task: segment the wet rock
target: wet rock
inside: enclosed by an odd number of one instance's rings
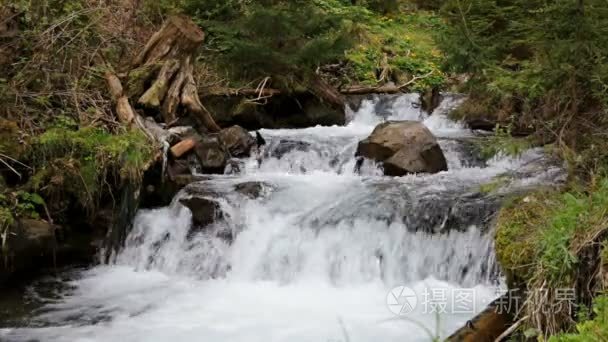
[[[262,128],[297,128],[310,127],[318,125],[343,125],[346,120],[345,111],[332,108],[330,104],[324,103],[308,92],[290,94],[277,94],[267,99],[262,103],[254,103],[247,98],[238,96],[208,95],[204,98],[205,104],[210,111],[216,114],[215,118],[218,124],[223,127],[238,125],[249,130],[256,130]]]
[[[195,153],[199,160],[200,161],[201,171],[205,173],[210,173],[223,174],[225,168],[229,159],[229,154],[223,143],[221,141],[218,135],[214,134],[203,137],[195,146]]]
[[[176,159],[178,160],[173,160],[168,163],[166,172],[170,180],[174,180],[177,177],[181,175],[187,175],[191,174],[189,161],[184,159]]]
[[[436,139],[428,129],[422,123],[414,121],[388,121],[377,126],[369,137],[358,144],[357,155],[383,163],[385,176],[401,176],[411,173],[435,173],[447,170],[447,161]]]
[[[4,262],[0,262],[0,284],[15,273],[35,271],[47,266],[52,266],[57,247],[56,234],[61,228],[46,221],[30,219],[20,219],[8,228],[8,233],[6,237],[6,242],[3,247]]]
[[[16,258],[30,257],[35,255],[51,254],[56,247],[56,240],[55,235],[57,230],[59,230],[59,226],[54,225],[45,221],[30,219],[20,219],[8,235],[7,245],[9,246],[8,252]]]
[[[270,184],[264,182],[252,181],[253,182],[248,182],[237,184],[234,189],[238,192],[252,199],[256,199],[262,197],[267,189],[271,188]]]
[[[269,151],[269,155],[279,159],[283,157],[284,155],[293,151],[309,151],[311,147],[311,144],[307,142],[291,140],[282,139]]]
[[[225,169],[225,174],[232,175],[236,175],[240,174],[242,169],[244,168],[244,164],[242,160],[234,159],[234,158],[229,160]]]
[[[486,231],[490,226],[494,214],[502,202],[502,197],[494,196],[484,196],[481,194],[472,192],[463,194],[459,192],[447,192],[418,198],[409,206],[403,211],[403,221],[410,230],[415,232],[420,231],[430,234],[439,234],[448,233],[454,231],[466,231],[469,227],[474,226],[478,227],[481,231]]]
[[[248,133],[248,131],[243,128],[236,125],[231,127],[224,129],[219,133],[220,140],[228,150],[232,156],[237,157],[245,157],[249,156],[251,149],[256,143],[256,139]]]
[[[186,198],[182,198],[178,201],[192,212],[192,220],[193,226],[200,228],[204,228],[219,219],[222,219],[224,215],[222,211],[219,203],[215,200],[203,197],[194,196]]]
[[[432,88],[427,90],[420,95],[421,108],[429,114],[432,114],[437,107],[441,104],[442,98],[441,94],[438,88]]]
[[[266,141],[258,131],[255,132],[256,136],[256,144],[258,147],[266,145]]]

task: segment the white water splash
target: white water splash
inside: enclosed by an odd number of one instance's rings
[[[125,248],[117,257],[116,265],[94,267],[71,282],[73,289],[45,307],[34,320],[45,327],[0,330],[0,337],[8,340],[89,341],[427,341],[431,338],[419,324],[444,337],[459,327],[497,296],[495,287],[500,287],[493,252],[492,235],[478,225],[458,226],[458,222],[469,222],[467,216],[454,214],[458,203],[474,204],[476,187],[500,174],[517,172],[523,175],[514,182],[521,186],[552,182],[559,171],[545,168],[540,150],[528,151],[518,158],[499,158],[486,165],[467,165],[462,143],[451,138],[473,135],[459,124],[449,121],[444,115],[460,100],[448,97],[431,117],[418,109],[414,95],[393,97],[380,111],[381,98],[365,101],[346,127],[317,127],[295,130],[262,130],[261,134],[269,141],[268,155],[260,165],[256,158],[245,161],[244,175],[220,176],[190,187],[208,193],[208,197],[219,201],[225,218],[202,232],[192,231],[190,211],[179,204],[177,197],[170,207],[139,212]],[[412,175],[396,178],[383,177],[377,168],[370,166],[360,174],[354,172],[356,144],[385,119],[423,121],[440,140],[451,170],[433,175]],[[387,293],[400,284],[417,292],[420,304],[415,311],[402,317],[395,317],[387,307]],[[263,182],[269,186],[269,194],[262,199],[251,199],[233,191],[235,185],[246,181]],[[445,293],[445,311],[438,316],[422,306],[423,293]],[[466,313],[456,313],[453,300],[458,291],[470,291],[473,296]],[[273,156],[282,140],[297,141],[296,148]],[[213,232],[228,231],[235,239],[231,242]],[[435,230],[448,227],[444,234],[429,234],[425,229]],[[441,329],[435,331],[437,318]]]

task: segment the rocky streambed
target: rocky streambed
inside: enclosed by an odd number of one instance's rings
[[[430,334],[447,337],[481,311],[505,290],[494,256],[492,218],[503,200],[513,194],[561,181],[563,170],[539,150],[529,150],[517,157],[499,156],[489,161],[480,160],[476,152],[475,133],[447,119],[446,115],[459,101],[459,97],[447,95],[432,116],[421,110],[417,95],[399,95],[364,100],[356,111],[350,111],[346,125],[291,129],[259,130],[257,139],[234,129],[234,145],[226,144],[227,138],[208,137],[191,152],[202,164],[186,165],[175,176],[190,172],[192,181],[177,193],[167,206],[138,211],[123,247],[111,256],[109,264],[72,270],[30,285],[20,298],[34,304],[28,310],[5,321],[0,337],[9,341],[161,341],[174,340],[249,341],[253,340],[292,341],[328,340],[337,341],[427,341]],[[248,156],[238,146],[255,146]],[[232,154],[214,153],[232,147]],[[389,128],[392,134],[372,134]],[[216,173],[200,176],[200,171]],[[414,138],[404,141],[403,134]],[[495,183],[491,190],[483,186]]]

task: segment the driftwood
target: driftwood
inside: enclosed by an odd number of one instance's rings
[[[173,157],[178,158],[179,158],[194,148],[196,144],[196,140],[192,138],[188,138],[188,139],[183,140],[173,146],[170,150]]]
[[[172,16],[165,23],[150,39],[144,48],[135,59],[129,77],[138,77],[146,79],[150,85],[147,89],[143,89],[141,94],[133,94],[138,98],[137,103],[143,107],[159,111],[167,124],[174,122],[178,114],[180,107],[196,117],[210,132],[217,132],[221,129],[216,123],[212,116],[202,104],[196,91],[197,87],[193,75],[193,61],[197,49],[206,37],[203,32],[188,16]],[[139,72],[145,75],[135,76]]]

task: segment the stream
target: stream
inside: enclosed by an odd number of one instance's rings
[[[23,296],[28,303],[36,303],[24,316],[0,324],[0,341],[267,341],[350,341],[429,341],[436,336],[447,337],[500,295],[505,287],[494,256],[492,218],[504,196],[538,186],[555,184],[563,177],[562,169],[539,149],[531,149],[516,157],[498,156],[486,163],[477,156],[476,133],[445,117],[462,99],[458,96],[446,94],[439,108],[431,116],[421,110],[417,95],[380,96],[364,100],[357,110],[348,110],[349,123],[344,126],[259,131],[267,142],[259,157],[241,160],[240,171],[208,177],[183,189],[168,207],[138,212],[124,248],[113,257],[113,263],[82,269],[72,269],[29,285]],[[376,125],[385,120],[420,120],[436,135],[447,159],[449,172],[386,178],[378,167],[367,160],[357,173],[355,153],[358,142],[368,136]],[[204,229],[193,228],[191,211],[180,203],[180,199],[198,195],[218,202],[220,214],[212,225]],[[259,193],[254,196],[234,190],[244,183],[255,186]],[[498,180],[497,189],[486,194],[480,186]]]

